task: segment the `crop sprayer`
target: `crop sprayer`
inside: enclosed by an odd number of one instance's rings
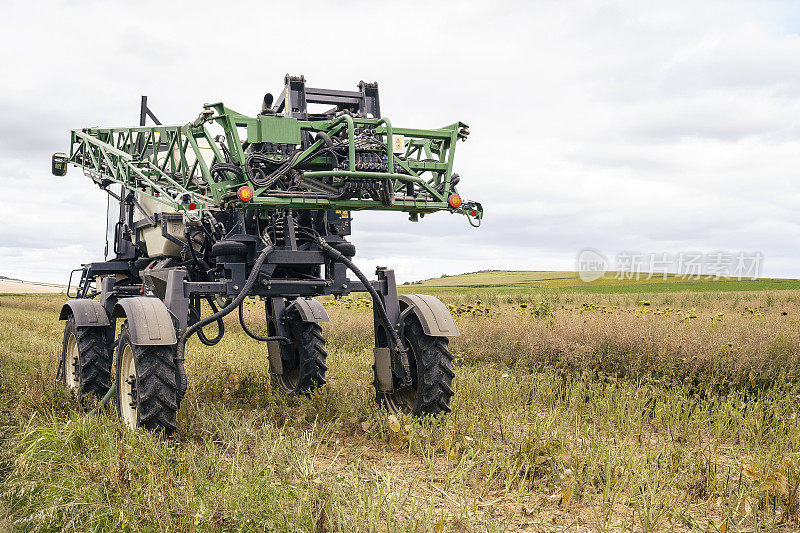
[[[111,252],[104,261],[85,264],[72,275],[60,319],[66,321],[57,377],[84,398],[101,397],[101,406],[114,399],[120,419],[128,425],[171,434],[176,430],[176,414],[189,386],[184,362],[187,340],[195,333],[203,344],[213,346],[224,337],[224,316],[236,311],[243,332],[265,344],[272,385],[287,395],[308,394],[325,384],[326,350],[320,323],[330,319],[318,296],[342,297],[354,292],[367,292],[372,297],[374,320],[374,383],[377,403],[393,412],[424,416],[449,412],[454,374],[447,340],[459,331],[445,304],[431,295],[398,294],[393,270],[378,266],[375,279],[370,280],[354,265],[355,246],[348,241],[354,212],[365,210],[406,212],[412,221],[439,210],[462,214],[476,227],[484,216],[481,203],[462,200],[457,191],[459,177],[453,170],[455,147],[470,134],[467,124],[459,122],[437,129],[400,129],[381,116],[377,84],[360,82],[357,92],[306,87],[305,78],[288,76],[277,100],[267,93],[256,116],[245,116],[218,103],[207,104],[194,122],[176,126],[162,125],[142,97],[139,127],[77,129],[71,132],[69,153],[53,154],[52,173],[64,177],[69,163],[79,167],[118,205]],[[255,332],[243,313],[245,299],[255,297],[264,301],[266,330]],[[215,335],[204,328],[215,322]],[[310,113],[309,103],[322,110]]]

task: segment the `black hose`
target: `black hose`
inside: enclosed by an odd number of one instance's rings
[[[178,341],[176,349],[175,361],[180,382],[178,386],[178,400],[180,401],[185,394],[188,387],[188,377],[186,374],[184,365],[185,357],[185,345],[189,337],[204,326],[216,320],[221,319],[238,307],[252,289],[258,279],[261,267],[269,254],[274,250],[274,246],[270,245],[264,248],[255,261],[250,274],[238,295],[225,307],[221,310],[199,321],[187,328]]]
[[[284,175],[295,163],[297,158],[303,152],[299,150],[292,155],[290,160],[284,162],[276,169],[263,179],[259,178],[254,181],[254,176],[250,173],[250,169],[248,166],[248,177],[253,183],[259,187],[268,187],[284,176]]]
[[[228,178],[222,175],[222,174],[229,171],[239,177],[243,176],[241,168],[234,164],[223,162],[214,163],[209,170],[210,176],[215,183],[226,180]],[[223,180],[218,179],[218,174],[219,174],[222,179]]]
[[[410,388],[412,385],[410,368],[407,351],[389,318],[386,312],[384,303],[367,278],[353,262],[318,236],[317,241],[323,251],[329,255],[334,260],[342,263],[350,269],[362,283],[373,299],[373,306],[377,312],[387,331],[392,338],[396,351],[400,357],[404,372],[402,388]]]
[[[208,339],[201,327],[197,332],[198,338],[205,346],[213,346],[219,343],[224,335],[225,328],[223,319],[219,318],[217,321],[217,325],[218,331],[216,336],[212,339]],[[218,311],[216,304],[211,296],[206,296],[206,300],[214,313]],[[198,300],[196,311],[198,319],[199,321],[202,317],[200,303]]]
[[[260,187],[268,187],[286,174],[296,163],[298,157],[303,153],[303,149],[295,151],[290,160],[284,162],[276,169],[263,179],[259,179],[259,182],[254,181],[249,168],[248,169],[248,178],[255,184]],[[317,156],[321,150],[329,149],[329,146],[324,147],[320,146],[311,153],[306,156],[306,161]],[[332,142],[327,134],[323,134],[326,136],[321,137],[326,144],[330,141],[332,146]],[[251,155],[247,163],[253,156]]]
[[[190,233],[187,230],[187,246],[190,252],[190,255],[197,269],[207,274],[211,269],[204,259],[198,258],[194,249],[194,236],[202,232],[200,230],[196,230]],[[202,231],[206,231],[204,227]]]
[[[319,131],[316,136],[316,139],[322,139],[328,148],[334,147],[333,146],[333,142],[331,138],[327,133]]]
[[[334,169],[339,167],[339,158],[334,148],[333,142],[331,138],[327,133],[323,132],[318,132],[314,141],[322,139],[325,144],[325,148],[317,153],[317,155],[321,155],[325,153],[325,152],[329,153],[333,160],[333,167]]]
[[[57,369],[57,373],[55,379],[56,382],[60,381],[64,367],[64,359],[65,355],[63,352],[61,356],[59,359],[59,361]]]
[[[220,143],[220,147],[221,146],[225,156],[226,162],[230,164],[233,164],[233,158],[230,151],[224,143]]]
[[[251,331],[246,325],[244,320],[243,309],[243,302],[239,304],[238,315],[240,324],[245,333],[252,338],[259,341],[275,341],[275,340],[287,343],[291,343],[292,341],[286,337],[280,336],[270,336],[264,337],[257,334]]]

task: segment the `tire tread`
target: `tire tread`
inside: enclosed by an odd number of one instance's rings
[[[94,395],[102,397],[107,393],[111,385],[111,371],[113,355],[113,351],[107,340],[107,328],[94,326],[76,326],[74,317],[70,316],[66,324],[62,357],[64,361],[63,373],[70,371],[69,364],[66,360],[66,350],[68,337],[70,329],[74,329],[77,347],[79,354],[81,392],[81,396]]]
[[[166,436],[171,436],[177,428],[177,413],[178,409],[177,394],[177,384],[174,357],[175,346],[165,346],[135,345],[131,343],[126,320],[119,335],[118,360],[118,366],[123,344],[130,344],[136,368],[137,378],[136,386],[137,398],[137,413],[138,425],[150,431],[161,431]],[[118,403],[123,400],[118,392]],[[118,379],[124,379],[124,376],[120,376],[118,370]]]
[[[296,342],[297,355],[299,359],[300,371],[295,388],[288,392],[283,384],[280,376],[273,375],[273,384],[291,395],[309,394],[325,385],[325,373],[328,369],[326,345],[321,326],[317,323],[303,321],[297,311],[292,311],[287,317],[287,325],[292,337]]]
[[[430,415],[434,416],[451,412],[451,400],[454,394],[452,383],[455,376],[452,366],[453,357],[449,349],[449,339],[445,337],[437,337],[426,335],[418,318],[413,314],[406,320],[406,343],[413,342],[416,361],[417,383],[417,398],[411,414],[417,417]],[[392,401],[390,393],[376,391],[376,401],[379,405],[389,408]]]

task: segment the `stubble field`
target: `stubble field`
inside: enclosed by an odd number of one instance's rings
[[[323,326],[328,344],[328,384],[311,398],[286,398],[270,388],[265,347],[245,336],[232,320],[224,340],[212,349],[192,340],[187,348],[190,389],[179,413],[179,430],[173,442],[121,428],[111,410],[89,419],[68,390],[53,382],[64,327],[56,318],[63,296],[0,295],[0,530],[393,531],[791,531],[800,529],[800,381],[800,290],[591,293],[479,288],[432,291],[451,307],[463,335],[451,341],[456,373],[453,413],[438,420],[395,419],[374,407],[371,368],[371,307],[366,299],[325,301],[333,322]],[[264,322],[256,300],[248,303],[250,323]]]

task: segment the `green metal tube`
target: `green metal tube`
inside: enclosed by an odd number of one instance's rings
[[[391,121],[387,118],[381,118],[377,125],[383,124],[385,125],[387,140],[387,149],[388,169],[389,173],[394,173],[393,137]]]
[[[349,170],[354,173],[355,169],[355,156],[354,133],[354,123],[353,118],[348,115],[342,115],[335,120],[331,125],[336,125],[344,120],[347,124],[349,147],[348,153],[349,161]]]
[[[108,391],[101,400],[98,406],[94,409],[88,413],[88,416],[95,416],[99,414],[99,413],[116,393],[117,391],[117,384],[115,381]]]

